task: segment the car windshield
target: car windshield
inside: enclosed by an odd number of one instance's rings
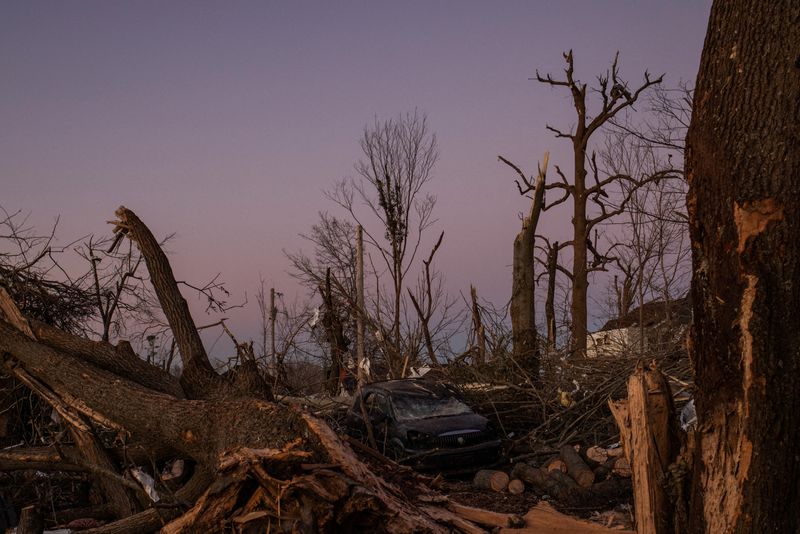
[[[442,398],[414,395],[406,396],[393,396],[392,399],[398,421],[406,421],[436,417],[450,416],[473,413],[471,409],[464,403],[454,398]]]

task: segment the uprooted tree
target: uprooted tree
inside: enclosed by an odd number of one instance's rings
[[[1,462],[37,462],[37,469],[82,467],[102,481],[104,495],[113,502],[118,521],[93,532],[149,532],[163,527],[165,532],[219,531],[235,508],[258,513],[251,520],[269,521],[277,529],[301,528],[305,531],[340,531],[445,532],[445,528],[422,505],[412,504],[400,491],[371,472],[325,423],[305,413],[264,399],[265,385],[253,359],[242,360],[236,373],[225,377],[214,371],[167,259],[151,232],[133,212],[123,207],[116,211],[115,232],[129,236],[143,255],[156,293],[174,334],[183,365],[180,380],[138,358],[127,343],[114,344],[82,338],[24,316],[8,293],[1,293],[0,352],[4,372],[22,382],[53,407],[71,431],[74,446],[59,447],[47,452],[19,449],[2,457]],[[157,463],[169,458],[183,458],[191,465],[191,476],[174,496],[142,511],[135,484],[118,473],[125,462]],[[98,438],[98,429],[114,436],[112,448]],[[447,522],[448,511],[439,509],[438,520]]]

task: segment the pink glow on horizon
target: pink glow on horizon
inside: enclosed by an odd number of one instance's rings
[[[247,292],[250,306],[227,314],[241,338],[256,337],[255,293],[260,276],[293,299],[303,297],[286,272],[288,263],[281,252],[302,246],[296,234],[307,231],[320,210],[338,211],[321,193],[339,179],[354,174],[360,131],[375,117],[390,117],[417,107],[427,113],[442,150],[431,189],[438,197],[436,226],[428,233],[431,241],[444,229],[446,238],[437,259],[453,295],[475,283],[481,295],[500,305],[510,297],[510,246],[527,202],[519,198],[508,170],[495,161],[501,153],[531,172],[544,151],[551,150],[551,161],[570,169],[568,145],[545,130],[545,122],[568,129],[573,121],[571,104],[564,94],[528,80],[535,71],[561,73],[563,50],[574,49],[577,75],[588,80],[605,70],[618,49],[623,75],[636,83],[646,68],[653,74],[667,73],[667,85],[695,78],[711,2],[705,0],[672,2],[245,2],[229,3],[193,2],[7,2],[0,5],[0,177],[3,193],[0,203],[8,210],[32,211],[35,224],[45,227],[60,214],[62,239],[110,232],[106,222],[120,203],[132,209],[160,236],[177,232],[168,250],[179,278],[202,280],[221,272],[237,301]],[[548,215],[541,221],[541,232],[565,240],[568,220]]]

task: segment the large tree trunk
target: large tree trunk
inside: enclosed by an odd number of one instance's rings
[[[800,7],[795,0],[732,0],[713,4],[696,87],[693,117],[687,139],[686,169],[690,188],[688,198],[693,254],[692,292],[694,311],[691,354],[695,365],[699,427],[691,506],[692,531],[713,533],[752,532],[800,532],[800,380],[800,238],[800,63]]]
[[[588,293],[587,243],[588,237],[585,188],[586,170],[586,143],[588,139],[584,138],[584,129],[579,126],[575,140],[574,159],[575,171],[573,201],[573,264],[572,268],[571,337],[570,347],[572,354],[580,357],[585,356],[587,347]]]
[[[555,313],[555,298],[556,280],[558,264],[559,246],[558,241],[549,246],[547,260],[548,282],[548,287],[545,305],[546,326],[547,338],[547,350],[551,352],[556,351],[557,341]]]
[[[543,206],[546,170],[549,153],[545,153],[543,166],[539,171],[529,215],[523,219],[521,229],[514,241],[512,267],[512,293],[510,311],[512,323],[513,352],[516,361],[532,372],[534,377],[538,376],[537,334],[535,320],[535,290],[534,253],[536,228]]]

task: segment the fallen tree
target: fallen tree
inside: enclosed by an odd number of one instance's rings
[[[165,532],[218,531],[234,518],[236,509],[255,509],[274,519],[273,528],[313,531],[366,529],[393,532],[444,532],[448,529],[416,505],[396,486],[380,478],[361,462],[321,420],[292,407],[265,400],[256,367],[243,364],[230,380],[214,372],[168,261],[149,229],[133,212],[121,206],[116,212],[115,233],[131,238],[145,258],[150,277],[174,335],[184,367],[179,381],[139,359],[125,342],[115,345],[87,340],[25,318],[7,293],[0,295],[3,319],[0,323],[0,349],[3,371],[19,380],[50,404],[69,428],[81,459],[67,458],[58,451],[29,451],[28,460],[38,468],[85,468],[102,481],[104,495],[115,502],[116,521],[91,532],[145,532],[164,528]],[[158,505],[143,509],[144,492],[119,473],[126,467],[134,466],[137,458],[157,464],[172,457],[189,460],[191,476],[173,495],[160,499]],[[115,434],[114,445],[126,451],[122,463],[99,441],[98,433]],[[25,451],[17,451],[14,461],[25,461]]]
[[[184,369],[179,379],[139,358],[127,342],[92,341],[24,316],[13,297],[0,285],[0,370],[22,383],[52,407],[64,427],[51,447],[18,448],[0,453],[0,469],[80,472],[92,477],[106,503],[84,513],[115,520],[84,531],[91,534],[210,532],[237,531],[313,532],[485,532],[484,527],[534,528],[542,524],[585,525],[553,511],[532,510],[527,519],[463,506],[435,493],[435,480],[416,475],[373,452],[369,461],[381,464],[380,474],[362,461],[326,423],[298,407],[273,401],[270,388],[259,372],[248,344],[235,343],[240,362],[235,371],[221,375],[214,371],[166,256],[150,231],[133,212],[121,206],[116,213],[116,243],[126,235],[142,252],[156,294],[175,338]],[[34,506],[25,512],[32,518],[42,517]]]

